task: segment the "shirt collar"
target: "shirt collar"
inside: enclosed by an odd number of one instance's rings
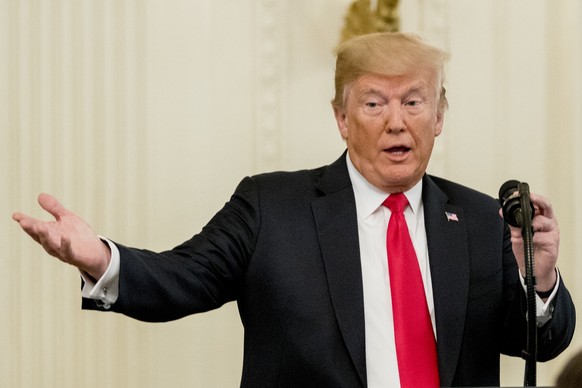
[[[382,204],[389,194],[379,189],[366,180],[362,174],[358,171],[352,163],[348,152],[346,155],[347,166],[350,179],[353,187],[358,213],[365,219],[377,210]],[[404,193],[415,216],[418,214],[422,199],[422,179],[409,190]]]

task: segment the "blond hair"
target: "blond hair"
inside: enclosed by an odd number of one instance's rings
[[[415,35],[395,32],[363,34],[343,42],[338,48],[337,53],[335,79],[335,94],[332,104],[334,108],[342,108],[345,102],[346,92],[350,85],[361,76],[368,74],[375,74],[389,76],[399,76],[415,74],[425,74],[437,93],[439,112],[444,112],[448,106],[443,85],[444,81],[444,65],[448,58],[448,54],[441,50],[425,43]]]

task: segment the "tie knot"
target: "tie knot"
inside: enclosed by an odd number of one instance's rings
[[[405,208],[408,204],[408,201],[406,197],[403,193],[395,193],[389,195],[387,199],[383,203],[383,205],[389,208],[391,212],[403,212]]]

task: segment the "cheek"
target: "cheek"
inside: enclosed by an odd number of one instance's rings
[[[367,116],[353,111],[345,120],[346,125],[347,141],[348,147],[362,155],[367,154],[367,158],[371,158],[373,153],[377,150],[380,140],[383,135],[386,123],[381,116],[373,117]]]
[[[422,136],[418,141],[417,145],[419,146],[420,153],[423,159],[428,159],[432,153],[435,141],[435,135],[433,131],[427,131],[427,133]]]
[[[416,131],[411,131],[417,142],[417,144],[424,146],[422,147],[431,146],[431,148],[434,143],[436,138],[440,132],[440,130],[433,120],[426,119],[420,120],[415,123],[411,124],[411,128],[416,128]]]
[[[373,130],[374,126],[372,123],[364,123],[358,122],[355,126],[353,120],[350,129],[350,138],[354,147],[357,147],[361,150],[375,149],[378,142],[381,134],[377,131]]]

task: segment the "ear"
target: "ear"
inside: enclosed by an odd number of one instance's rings
[[[336,107],[334,105],[333,110],[334,108],[334,114],[339,131],[341,135],[344,140],[348,138],[348,130],[347,115],[344,108]]]
[[[444,111],[437,111],[435,127],[435,137],[439,136],[441,133],[443,128],[444,120]]]

